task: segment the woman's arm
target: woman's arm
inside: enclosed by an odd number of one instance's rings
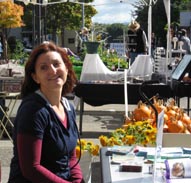
[[[71,175],[73,181],[71,182],[74,183],[84,183],[82,172],[80,167],[79,162],[76,166],[77,160],[76,155],[76,151],[74,150],[71,155],[70,161]]]
[[[34,183],[40,183],[38,182],[45,183],[69,183],[69,181],[64,180],[53,173],[44,167],[40,165],[41,155],[42,144],[42,140],[37,138],[30,135],[20,134],[18,134],[17,137],[17,145],[18,151],[19,163],[23,176],[29,180]]]

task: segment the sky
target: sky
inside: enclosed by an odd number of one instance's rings
[[[135,2],[139,0],[94,0],[94,2],[92,3],[98,12],[92,19],[93,22],[100,23],[112,24],[113,23],[129,23],[132,19],[132,12],[134,9],[132,5]]]

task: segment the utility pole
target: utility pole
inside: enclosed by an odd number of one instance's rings
[[[37,6],[33,5],[33,16],[32,23],[33,21],[32,34],[32,43],[33,49],[36,43],[36,7]]]
[[[84,16],[84,11],[85,9],[84,4],[84,0],[83,0],[82,7],[82,29],[85,25]]]
[[[35,43],[40,44],[42,41],[42,33],[41,18],[41,8],[42,0],[39,0],[36,2],[40,3],[36,6],[38,7],[37,10],[37,16],[36,16],[38,21],[37,24],[38,28],[37,35],[37,42]]]

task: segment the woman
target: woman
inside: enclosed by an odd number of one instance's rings
[[[27,63],[25,69],[25,77],[21,92],[22,102],[18,110],[14,125],[14,132],[13,136],[14,142],[14,156],[11,162],[11,168],[8,183],[66,183],[70,182],[75,183],[83,183],[82,173],[76,157],[75,151],[78,135],[78,131],[75,120],[75,111],[73,107],[66,98],[62,97],[67,93],[71,92],[76,81],[75,75],[72,69],[72,65],[66,53],[63,48],[58,47],[53,43],[47,42],[40,45],[33,50]]]
[[[134,62],[136,57],[141,54],[147,54],[147,50],[148,46],[147,39],[145,32],[140,26],[140,24],[136,21],[132,21],[129,25],[129,27],[127,39],[127,47],[128,53],[130,60],[130,66]]]

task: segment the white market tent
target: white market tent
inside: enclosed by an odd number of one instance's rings
[[[166,72],[167,72],[167,66],[171,61],[171,46],[170,42],[171,44],[170,28],[171,21],[170,10],[170,0],[163,0],[164,4],[167,17],[168,30],[167,31],[167,49],[166,54],[167,52],[166,57]],[[150,0],[149,4],[148,4],[143,0],[142,0],[145,4],[149,6],[148,15],[148,34],[149,50],[149,55],[151,55],[151,42],[152,26],[152,4],[158,3],[157,2],[157,0]],[[167,77],[167,73],[166,73],[166,77]]]

